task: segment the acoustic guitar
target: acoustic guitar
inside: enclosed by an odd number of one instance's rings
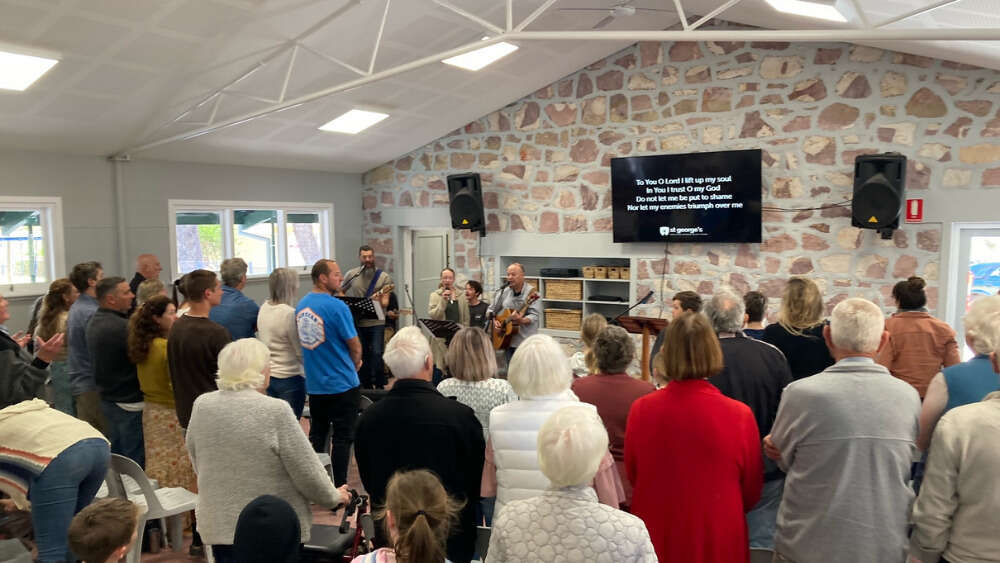
[[[506,349],[510,347],[511,342],[513,338],[519,332],[519,326],[511,321],[511,316],[515,313],[515,309],[507,309],[497,315],[495,320],[501,324],[499,330],[490,322],[493,347],[497,350]],[[524,315],[528,308],[541,297],[534,291],[526,298],[524,306],[516,311],[518,315]]]
[[[386,284],[373,293],[370,297],[370,299],[375,299],[380,297],[391,292],[394,288],[394,284]]]

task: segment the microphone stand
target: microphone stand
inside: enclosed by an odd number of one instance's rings
[[[346,291],[349,287],[352,282],[358,277],[359,277],[364,270],[363,267],[359,272],[352,276],[347,280],[341,283],[341,290]]]
[[[404,294],[407,298],[409,302],[409,307],[411,311],[411,318],[413,321],[413,325],[416,326],[417,318],[415,307],[410,291],[409,284],[404,282]]]
[[[496,315],[495,307],[499,305],[499,299],[503,291],[510,285],[506,280],[499,288],[495,290],[490,306],[487,310],[487,319],[493,319]]]
[[[611,322],[611,324],[618,325],[621,317],[625,316],[634,309],[640,305],[647,303],[649,299],[653,296],[654,292],[655,291],[651,291],[637,302],[631,306],[624,312],[616,316]]]

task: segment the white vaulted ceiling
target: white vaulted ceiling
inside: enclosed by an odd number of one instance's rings
[[[103,156],[128,152],[134,157],[353,172],[364,171],[422,145],[628,45],[632,41],[519,41],[519,51],[476,73],[434,63],[221,130],[134,151],[148,143],[199,131],[211,117],[217,122],[257,112],[282,97],[292,100],[362,76],[368,69],[387,0],[0,0],[0,43],[55,53],[62,62],[25,92],[0,91],[0,147]],[[473,42],[489,33],[485,27],[429,0],[391,0],[373,73]],[[1000,28],[999,0],[956,0],[935,10],[885,28]],[[887,43],[878,46],[1000,69],[1000,41],[908,41]],[[561,7],[608,8],[621,0],[558,0],[526,29],[530,31],[588,30],[606,16],[607,12],[563,11]],[[822,27],[815,21],[776,13],[761,0],[743,0],[718,18],[767,29],[805,29]],[[384,110],[392,117],[355,136],[318,131],[317,127],[355,106]],[[942,0],[851,0],[874,25]],[[642,12],[635,16],[616,18],[605,30],[660,30],[679,25],[677,14]],[[450,4],[503,28],[507,19],[504,0],[448,0]],[[682,6],[691,21],[723,4],[725,0],[683,0]],[[513,0],[514,25],[545,4],[546,0]],[[633,0],[633,6],[674,10],[674,0]],[[208,97],[255,67],[260,67],[220,96]],[[842,28],[863,27],[857,17]],[[301,37],[295,50],[289,41]],[[196,103],[209,101],[186,114]],[[294,51],[295,64],[287,71]]]

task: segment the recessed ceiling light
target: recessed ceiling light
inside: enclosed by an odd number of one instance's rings
[[[56,64],[58,60],[3,51],[0,51],[0,89],[23,91],[36,81]]]
[[[843,23],[847,21],[846,17],[841,13],[833,3],[799,0],[764,0],[776,10],[785,13]]]
[[[486,66],[504,57],[517,50],[518,46],[505,42],[500,42],[460,55],[442,60],[443,63],[473,71],[477,71]]]
[[[323,125],[318,129],[326,131],[355,134],[366,129],[390,116],[384,113],[353,109]]]

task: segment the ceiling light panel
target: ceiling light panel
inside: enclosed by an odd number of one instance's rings
[[[833,3],[816,2],[801,0],[765,0],[771,7],[780,12],[801,16],[843,23],[847,21],[845,17],[837,8]]]
[[[54,59],[0,51],[0,89],[22,91],[30,86],[55,65],[59,62]]]
[[[443,63],[473,71],[477,71],[510,54],[517,50],[518,46],[505,42],[500,42],[460,55],[442,60]]]
[[[388,114],[377,112],[353,109],[318,128],[324,131],[337,132],[351,134],[356,134],[376,124],[389,117]]]

